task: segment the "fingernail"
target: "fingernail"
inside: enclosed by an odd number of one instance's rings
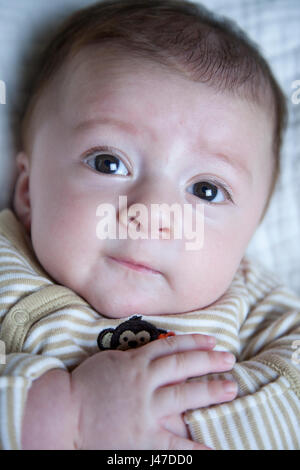
[[[225,392],[229,394],[236,392],[237,388],[237,384],[233,382],[228,381],[224,381],[226,382],[223,382],[223,387]]]
[[[225,353],[223,359],[225,363],[229,365],[233,365],[235,361],[235,356],[232,354]]]
[[[215,345],[216,341],[214,337],[209,336],[205,339],[207,339],[207,342],[209,346]]]

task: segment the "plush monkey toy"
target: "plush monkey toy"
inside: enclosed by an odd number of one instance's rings
[[[110,328],[103,330],[99,335],[97,341],[100,350],[114,349],[123,350],[127,350],[131,348],[136,348],[148,343],[149,342],[167,336],[174,336],[175,333],[160,329],[146,321],[141,319],[141,316],[134,316],[122,323],[114,329]]]

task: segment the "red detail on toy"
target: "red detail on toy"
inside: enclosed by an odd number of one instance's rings
[[[161,334],[158,336],[158,340],[159,339],[165,338],[171,336],[175,336],[175,333],[173,332],[169,332]]]

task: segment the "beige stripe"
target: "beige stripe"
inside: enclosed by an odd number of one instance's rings
[[[32,358],[32,360],[27,359],[26,363],[27,364],[22,367],[21,365],[20,367],[19,374],[17,375],[22,376],[28,378],[29,382],[39,378],[40,377],[50,370],[54,369],[55,368],[60,368],[59,365],[55,364],[55,366],[52,364],[47,363],[47,364],[43,366],[38,368],[38,370],[32,370],[33,366],[33,363],[36,367],[37,362],[36,358]],[[41,356],[41,358],[39,366],[43,364],[45,357],[46,356]],[[53,358],[58,360],[61,358]],[[61,368],[65,370],[62,366]],[[30,374],[29,376],[29,372],[30,370]]]
[[[239,363],[238,365],[234,367],[233,372],[232,370],[234,379],[238,381],[241,391],[245,394],[249,393],[249,392],[253,393],[253,381],[255,385],[255,392],[261,385],[257,377],[246,365],[244,366],[239,367]],[[244,378],[246,375],[246,379]]]
[[[51,342],[47,342],[44,346],[41,341],[41,337],[39,337],[28,347],[22,351],[31,354],[33,354],[32,350],[36,350],[35,354],[39,354],[43,353],[43,354],[54,351],[55,349],[72,347],[72,349],[77,348],[77,351],[94,351],[96,343],[90,346],[81,344],[81,345],[76,344],[72,339],[61,340],[53,342],[51,337]],[[91,341],[95,341],[95,335],[90,335]],[[81,334],[76,335],[79,340],[81,339]],[[39,348],[35,349],[37,346],[41,346]],[[60,359],[59,355],[54,357],[56,357]],[[73,352],[76,354],[76,351]]]
[[[186,425],[188,426],[190,434],[191,434],[194,441],[201,443],[205,445],[205,437],[202,433],[201,427],[200,426],[197,420],[194,416],[194,412],[188,411],[184,413],[184,420]],[[208,444],[207,441],[206,444]]]
[[[282,282],[277,279],[273,278],[272,276],[266,275],[261,275],[263,276],[259,276],[256,280],[254,279],[253,278],[253,283],[250,284],[255,285],[253,286],[258,285],[263,288],[262,292],[267,293],[267,294],[271,292],[272,294],[272,291],[282,287]]]
[[[219,315],[220,318],[224,318],[229,320],[233,322],[235,318],[236,311],[238,307],[237,305],[227,306],[223,306],[222,304],[222,306],[203,309],[203,312],[210,311],[211,311],[211,314],[216,315],[214,314]],[[233,319],[227,317],[226,315],[232,315]],[[188,318],[192,318],[193,316],[194,315],[189,315]],[[232,324],[236,324],[236,320],[235,322]],[[200,311],[201,313],[202,315],[202,311]],[[194,316],[196,317],[198,316],[196,315]]]
[[[272,297],[274,296],[277,300],[277,296],[278,297],[282,298],[283,302],[286,299],[296,303],[296,305],[299,305],[300,301],[298,296],[291,291],[286,287],[284,286],[280,286],[281,287],[277,289],[272,293]],[[283,303],[282,305],[284,306],[285,304]],[[278,301],[279,302],[280,302],[279,298]]]
[[[12,304],[11,302],[7,303],[4,303],[0,302],[0,309],[2,310],[7,309],[7,310],[11,308]],[[0,321],[2,318],[2,321],[7,313],[8,312],[6,312],[0,317]]]
[[[45,320],[41,321],[37,326],[33,326],[31,332],[41,329],[41,332],[38,336],[30,346],[30,350],[33,350],[37,345],[40,342],[45,338],[45,334],[51,336],[51,344],[55,338],[55,334],[57,329],[59,328],[59,333],[67,333],[72,338],[80,340],[94,340],[95,338],[102,329],[105,327],[101,325],[95,325],[91,326],[91,334],[84,331],[71,331],[65,326],[59,327],[59,321],[60,320],[55,319],[55,323],[58,323],[54,326],[52,331],[43,332],[42,330],[46,323],[48,325],[54,323],[54,319],[48,319],[47,321]],[[231,350],[235,349],[236,345],[223,340],[217,340],[217,348],[223,348],[227,350]],[[184,329],[182,330],[189,331],[194,331],[199,333],[199,328],[188,328]],[[74,322],[69,321],[78,327],[78,322]],[[207,335],[207,330],[201,332]],[[235,336],[231,336],[235,339]],[[99,329],[99,332],[96,331]],[[25,341],[28,339],[27,337]]]
[[[209,310],[213,312],[218,310],[219,308],[222,312],[224,306],[224,311],[228,311],[228,312],[233,314],[240,304],[240,300],[238,296],[238,294],[232,294],[229,299],[218,301],[214,304],[203,309],[204,311]]]
[[[221,426],[222,428],[223,434],[224,434],[227,445],[230,449],[234,449],[236,446],[230,428],[228,428],[227,421],[224,416],[223,414],[222,416],[220,416],[218,423],[218,427]],[[222,448],[221,442],[220,441],[219,447]]]
[[[275,287],[278,285],[282,285],[282,283],[280,279],[271,273],[271,272],[264,269],[262,270],[256,269],[257,265],[253,264],[249,267],[247,275],[247,285],[252,285],[256,283],[261,284],[259,285],[263,286],[269,290],[273,287]]]
[[[51,313],[51,314],[44,317],[34,326],[31,328],[44,328],[45,324],[47,326],[54,324],[54,328],[57,330],[59,322],[67,322],[72,325],[81,326],[95,331],[99,328],[115,327],[120,323],[117,321],[113,322],[110,320],[105,320],[100,317],[97,319],[93,318],[89,318],[85,319],[75,317],[72,313],[72,310],[77,312],[76,306],[72,307],[68,306],[69,307],[64,307],[57,311]],[[59,328],[65,329],[67,327],[63,326]],[[72,330],[69,334],[73,334]]]
[[[209,314],[199,312],[199,315],[193,315],[182,318],[179,313],[177,317],[175,317],[175,321],[168,315],[163,318],[161,317],[156,319],[152,317],[146,319],[151,323],[155,323],[158,327],[162,328],[167,329],[177,326],[182,327],[192,326],[197,327],[202,327],[203,321],[210,322],[215,325],[219,320],[222,324],[217,326],[219,329],[222,325],[232,327],[236,330],[236,320],[234,323],[233,319],[224,317],[224,316],[218,314],[214,315],[213,313]],[[197,322],[195,325],[195,319]]]
[[[213,439],[214,448],[217,450],[221,449],[221,443],[217,435],[215,424],[213,420],[209,419],[208,419],[206,424],[209,432],[210,437],[214,438]],[[217,424],[218,426],[218,423]]]
[[[276,449],[276,440],[273,432],[271,423],[269,419],[268,414],[265,410],[263,405],[261,404],[260,403],[259,409],[261,416],[263,422],[267,430],[267,435],[271,443],[271,449]],[[269,402],[269,400],[267,400],[266,406],[268,406]]]
[[[300,450],[300,417],[299,404],[298,399],[294,399],[288,395],[286,398],[288,401],[292,409],[295,416],[296,418],[298,415],[298,426],[295,430],[295,427],[293,426],[292,425],[290,429],[295,449]]]
[[[37,279],[20,279],[20,282],[16,282],[16,279],[13,280],[10,279],[3,281],[0,282],[0,288],[2,287],[19,285],[32,286],[36,286],[40,287],[45,285],[45,281],[44,281]],[[20,290],[16,290],[12,289],[1,293],[1,295],[5,296],[9,294],[12,295],[18,294],[20,298],[21,297],[22,291]],[[22,293],[24,293],[28,292],[28,288],[27,290]]]
[[[232,416],[231,416],[234,422],[237,429],[237,431],[241,440],[243,444],[243,448],[246,449],[250,449],[250,443],[247,436],[247,431],[245,428],[245,423],[243,423],[240,416],[240,412],[236,409],[234,401],[233,402],[228,404],[228,407],[233,409]],[[237,448],[237,443],[235,447],[232,448]]]
[[[18,446],[15,433],[14,430],[15,418],[16,420],[15,414],[15,410],[13,392],[13,383],[12,385],[11,383],[12,387],[11,389],[10,386],[6,388],[6,404],[8,424],[8,436],[10,444],[11,449],[18,449]],[[19,389],[17,387],[17,393],[19,393]]]
[[[251,313],[248,317],[249,324],[245,323],[241,327],[240,331],[243,335],[243,338],[246,334],[248,340],[251,339],[251,340],[253,339],[248,337],[253,335],[253,333],[260,332],[262,331],[262,328],[258,328],[261,327],[263,322],[265,318],[259,313],[261,312],[253,312],[253,314]],[[242,338],[244,339],[245,342],[246,340],[246,339]]]
[[[246,364],[243,364],[243,366],[255,380],[258,383],[259,379],[258,375],[262,375],[266,380],[266,384],[274,380],[279,375],[273,369],[269,368],[269,370],[266,370],[266,366],[264,363],[264,367],[259,367],[256,365],[261,363],[259,361],[255,361],[255,359],[249,359]],[[254,373],[257,372],[257,375]]]
[[[104,325],[109,325],[112,319],[102,317],[100,313],[92,309],[92,307],[80,305],[79,305],[77,306],[76,307],[76,312],[77,310],[79,311],[86,315],[86,317],[91,319],[91,321],[94,321],[94,319],[100,319],[102,320]],[[119,321],[120,321],[120,319],[116,319]]]
[[[252,295],[253,301],[262,299],[264,296],[266,292],[264,291],[259,290],[258,288],[254,288],[254,286],[248,286],[248,292]]]
[[[267,299],[269,300],[264,300],[262,304],[258,308],[258,312],[260,309],[260,307],[265,308],[269,307],[269,310],[275,309],[274,313],[278,315],[279,312],[282,311],[288,313],[290,313],[292,309],[293,310],[297,311],[298,308],[300,308],[300,300],[295,306],[295,303],[290,304],[288,301],[292,300],[287,298],[286,297],[286,301],[283,301],[281,296],[281,300],[277,300],[274,296]],[[266,310],[262,313],[266,314]]]
[[[108,318],[104,317],[98,312],[88,305],[84,305],[76,304],[76,300],[74,303],[74,307],[70,306],[67,306],[62,309],[58,311],[53,312],[53,315],[57,315],[61,312],[62,315],[69,315],[71,318],[73,310],[81,312],[86,318],[86,320],[79,319],[79,321],[86,321],[87,326],[91,323],[97,321],[101,321],[104,326],[108,327],[112,325],[116,326],[124,321],[124,319],[120,319]],[[76,319],[77,321],[77,316]]]
[[[199,330],[204,332],[209,328],[214,328],[214,330],[222,331],[225,334],[232,335],[237,341],[238,339],[236,334],[237,330],[237,326],[226,320],[219,321],[212,316],[204,318],[200,313],[196,322],[195,319],[187,320],[189,319],[178,321],[173,321],[169,320],[163,321],[155,321],[148,319],[146,320],[154,324],[158,327],[168,330],[173,329],[180,331],[187,331],[192,328],[195,331]],[[234,333],[230,332],[230,328],[234,330]]]
[[[42,341],[45,337],[45,333],[41,333],[29,347],[23,348],[23,352],[31,353],[35,350],[39,352],[35,353],[35,354],[43,352],[43,353],[54,350],[60,347],[65,347],[68,345],[74,347],[74,346],[81,350],[85,350],[92,349],[93,346],[83,345],[83,341],[79,346],[73,339],[82,340],[80,339],[84,340],[95,341],[97,338],[94,333],[89,335],[85,333],[85,334],[79,332],[72,335],[72,338],[64,340],[59,340],[55,341],[55,337],[52,336],[52,332],[50,331],[46,333],[49,334],[51,338],[51,343],[50,341],[45,343]],[[69,336],[70,332],[66,329],[64,330],[67,331]],[[25,341],[26,344],[28,337]],[[41,346],[38,349],[37,346]],[[63,333],[65,331],[60,331]]]
[[[287,362],[279,356],[275,354],[270,353],[266,355],[258,361],[267,365],[274,370],[281,376],[284,376],[288,380],[290,385],[296,395],[300,400],[300,379],[299,372]]]
[[[255,269],[254,265],[252,265],[250,269],[248,271],[247,276],[246,287],[248,288],[252,288],[253,287],[258,288],[258,291],[261,292],[265,291],[267,289],[269,290],[271,285],[273,285],[273,281],[271,277],[266,273],[262,273]]]
[[[291,323],[290,319],[291,315],[290,311],[286,313],[282,312],[278,312],[277,314],[278,318],[275,320],[273,320],[273,326],[270,321],[269,325],[265,325],[265,329],[260,331],[259,330],[259,334],[261,331],[264,335],[268,327],[269,331],[269,334],[267,338],[268,340],[272,338],[273,338],[274,334],[273,332],[277,332],[279,328],[282,329],[285,323],[287,323],[288,333],[290,333],[290,330],[293,326],[298,327],[300,318],[299,319],[295,318],[294,322]],[[252,324],[250,325],[245,325],[245,327],[243,327],[243,332],[247,332],[251,333],[252,328],[254,331],[255,329]],[[262,323],[263,318],[265,317],[261,316],[261,321],[259,322],[257,323]],[[284,332],[281,333],[284,334]],[[252,315],[251,318],[252,320]]]
[[[0,271],[0,273],[4,273],[9,272],[17,274],[23,269],[25,274],[29,275],[28,274],[28,267],[24,265],[24,263],[21,264],[14,261],[1,261],[1,257],[0,258],[0,267],[4,267],[8,270],[3,271],[5,270]],[[0,251],[0,256],[1,256],[1,252]],[[2,274],[0,274],[0,275],[4,275]],[[11,271],[10,269],[11,267]]]
[[[20,389],[21,399],[21,409],[20,424],[21,422],[20,431],[20,447],[22,451],[22,427],[23,419],[26,407],[27,398],[29,390],[30,387],[25,386],[21,391]]]
[[[12,251],[10,251],[0,250],[0,260],[2,256],[3,257],[11,257],[13,261],[13,259],[15,259],[20,260],[18,261],[24,265],[25,261],[24,262],[25,257],[24,257],[17,251],[10,250]],[[26,259],[26,265],[29,264],[29,268],[33,269],[30,264],[29,260]]]
[[[273,396],[273,398],[275,402],[275,407],[280,410],[285,419],[285,423],[287,428],[290,430],[292,426],[289,415],[288,414],[280,399],[280,396]],[[285,433],[284,428],[281,426],[281,422],[279,422],[279,429],[280,429],[283,436],[284,448],[284,449],[288,449],[289,447],[284,435]]]
[[[276,423],[276,428],[280,436],[281,442],[281,444],[286,450],[287,446],[287,442],[285,436],[285,434],[282,428],[279,417],[278,416],[277,405],[276,401],[277,403],[276,397],[274,397],[274,400],[268,400],[269,407],[271,411],[273,418]]]
[[[81,358],[78,358],[78,356],[79,350],[77,354],[73,352],[71,353],[65,353],[60,354],[57,358],[63,362],[72,360],[73,361],[75,360],[78,365],[84,360],[88,357],[87,356],[84,352],[81,352]],[[65,365],[68,369],[68,365],[66,364]]]
[[[268,275],[264,274],[256,277],[251,278],[251,282],[246,286],[251,289],[257,290],[257,293],[261,296],[267,295],[274,290],[282,286],[282,283],[278,282],[278,280],[274,279]]]
[[[247,415],[249,424],[256,442],[256,447],[259,449],[264,449],[264,446],[263,441],[261,437],[260,431],[257,427],[257,424],[254,411],[260,412],[259,411],[259,409],[261,405],[261,403],[257,403],[257,408],[256,406],[253,410],[251,406],[247,407]]]
[[[3,276],[1,270],[0,273],[0,279],[9,275],[10,274],[14,275],[14,278],[4,279],[0,281],[0,285],[5,285],[5,282],[8,282],[12,284],[21,284],[25,282],[27,283],[30,281],[34,282],[35,281],[42,282],[46,285],[51,284],[44,279],[36,279],[36,276],[32,276],[31,278],[27,271],[25,271],[23,267],[20,267],[20,269],[16,271],[15,269],[13,270],[6,269],[4,274]],[[19,278],[20,275],[27,275],[27,277],[22,277]]]
[[[283,317],[277,321],[277,322],[272,325],[270,325],[269,331],[269,335],[267,338],[267,340],[273,339],[273,337],[276,341],[276,345],[278,340],[279,342],[280,340],[280,336],[277,341],[278,334],[285,335],[286,333],[291,334],[291,327],[292,329],[294,325],[295,326],[299,328],[299,325],[297,325],[293,322],[292,324],[289,320],[291,316],[290,314],[287,318],[284,314]],[[282,332],[282,330],[285,325],[286,323],[286,328],[288,328],[288,332]],[[299,319],[300,321],[300,316]],[[281,334],[280,332],[281,329]]]
[[[206,437],[201,430],[201,425],[197,420],[197,411],[196,413],[192,412],[188,412],[188,420],[189,424],[192,428],[198,442],[203,443],[205,446],[207,443],[205,440]],[[220,450],[220,443],[216,435],[215,429],[211,420],[209,418],[205,423],[209,433],[209,436],[212,442],[212,448],[216,450]],[[200,412],[201,414],[201,409]]]

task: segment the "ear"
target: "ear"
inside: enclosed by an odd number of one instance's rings
[[[97,342],[98,346],[100,350],[110,349],[111,345],[111,341],[114,331],[114,329],[109,328],[104,330],[98,335]]]
[[[18,172],[18,176],[16,181],[13,200],[13,208],[16,214],[21,222],[24,226],[28,233],[30,234],[31,222],[31,210],[29,188],[29,182],[30,170],[29,159],[27,155],[23,152],[18,152],[16,159],[16,163]]]

